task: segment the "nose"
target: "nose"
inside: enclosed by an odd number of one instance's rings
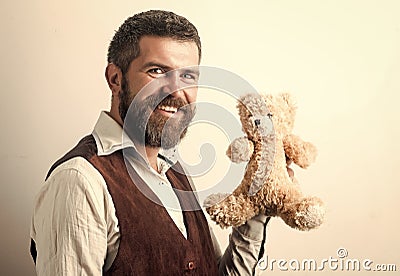
[[[164,93],[169,94],[174,97],[178,97],[179,95],[183,93],[183,91],[179,89],[182,87],[179,70],[175,70],[167,73],[165,77],[165,81],[163,85],[163,89],[162,89]]]

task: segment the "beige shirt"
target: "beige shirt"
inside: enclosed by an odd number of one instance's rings
[[[103,176],[84,158],[77,157],[67,161],[56,168],[44,184],[37,196],[31,226],[31,238],[35,241],[38,254],[36,264],[37,275],[99,275],[110,268],[118,250],[120,234],[114,205]],[[225,254],[221,254],[218,242],[210,228],[221,275],[253,275],[258,261],[260,248],[265,240],[264,235],[267,217],[261,215],[254,218],[239,228],[233,228]],[[187,235],[179,202],[165,174],[169,166],[164,160],[158,160],[160,173],[151,168],[141,155],[137,154],[127,160],[139,175],[158,196],[183,236]],[[135,150],[133,143],[126,139],[122,139],[123,130],[120,125],[104,112],[102,112],[92,134],[95,139],[98,150],[98,155],[108,155],[116,151],[130,146]]]

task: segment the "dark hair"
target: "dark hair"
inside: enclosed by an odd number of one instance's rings
[[[201,57],[201,44],[199,35],[195,26],[185,18],[172,12],[160,10],[152,10],[136,14],[126,19],[116,32],[109,46],[107,59],[109,63],[113,63],[119,67],[124,75],[127,71],[132,60],[138,57],[140,51],[139,46],[139,41],[141,37],[146,35],[172,38],[180,41],[187,42],[185,41],[195,42],[198,48],[199,61]]]

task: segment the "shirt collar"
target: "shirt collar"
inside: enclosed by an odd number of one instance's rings
[[[97,145],[98,155],[100,156],[109,155],[116,151],[124,148],[122,144],[122,140],[123,130],[121,126],[111,117],[103,110],[100,115],[92,133]]]
[[[123,149],[132,148],[134,157],[143,164],[146,164],[149,168],[150,166],[147,161],[138,152],[134,144],[128,137],[121,126],[106,112],[102,111],[94,128],[92,134],[96,142],[98,152],[96,153],[100,156],[106,156]],[[166,150],[160,150],[158,157],[158,166],[161,172],[164,172],[177,162],[177,148]]]

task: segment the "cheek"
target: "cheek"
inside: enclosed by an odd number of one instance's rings
[[[185,90],[186,98],[189,104],[194,103],[195,103],[197,99],[197,95],[198,89],[197,87],[195,88],[187,89],[186,92]]]
[[[139,95],[142,100],[148,97],[150,95],[155,93],[150,90],[151,89],[142,89],[153,79],[149,78],[142,78],[137,80],[133,82],[130,88],[131,96],[133,99],[136,95],[140,94]]]

